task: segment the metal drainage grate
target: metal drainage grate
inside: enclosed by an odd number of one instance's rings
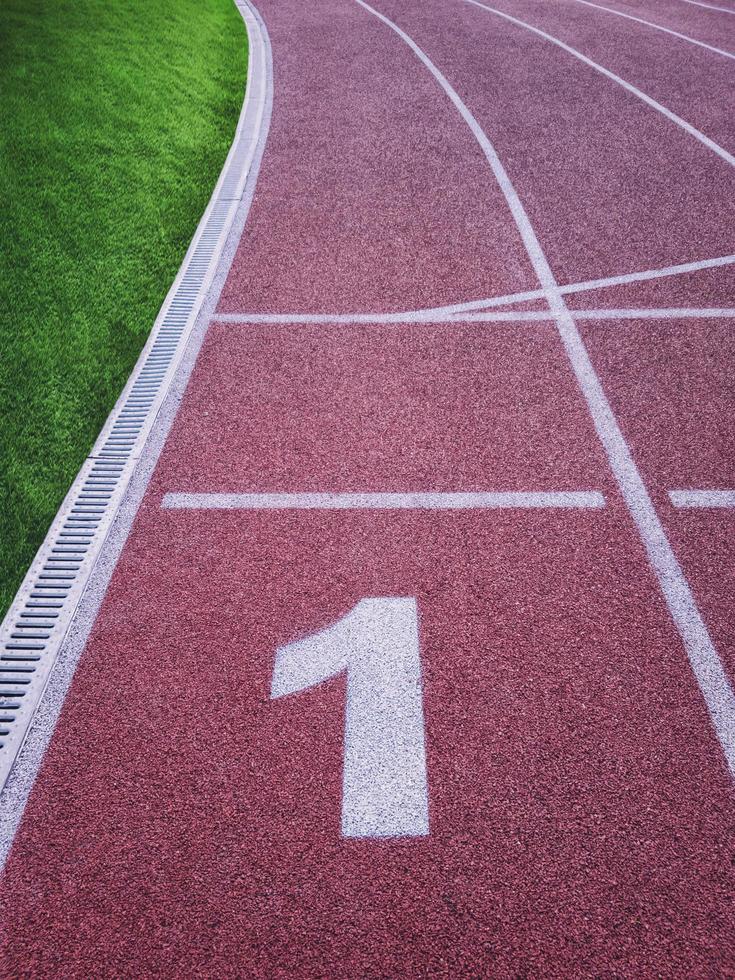
[[[267,80],[267,50],[262,27],[245,1],[235,0],[248,28],[250,52],[246,96],[232,147],[212,197],[131,378],[64,501],[0,629],[0,790],[4,785],[43,691],[65,634],[161,404],[164,399],[213,276],[229,230],[242,197],[264,123]]]

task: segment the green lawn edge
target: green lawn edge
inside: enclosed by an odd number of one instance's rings
[[[3,513],[0,540],[0,616],[5,614],[57,510],[129,376],[208,201],[232,141],[244,94],[247,63],[247,34],[232,0],[5,0],[0,7],[0,233],[0,499]]]

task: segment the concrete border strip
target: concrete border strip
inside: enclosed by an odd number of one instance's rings
[[[94,544],[80,570],[81,581],[67,598],[63,612],[48,643],[42,683],[37,683],[30,712],[26,708],[22,738],[12,745],[12,760],[4,763],[0,796],[0,867],[4,864],[73,676],[149,480],[175,416],[240,239],[251,203],[270,122],[272,99],[272,68],[270,43],[264,22],[249,0],[233,0],[245,22],[249,40],[248,80],[242,109],[233,143],[205,214],[128,384],[109,418],[91,456],[78,475],[3,624],[3,630],[13,622],[38,570],[44,565],[59,529],[67,518],[76,493],[87,483],[91,463],[116,423],[159,335],[161,323],[172,305],[213,212],[219,207],[221,225],[200,289],[196,292],[192,309],[152,401],[124,468],[124,473],[96,533]]]
[[[713,46],[680,33],[676,31],[621,11],[595,3],[590,0],[577,0],[577,2],[593,8],[613,14],[644,25],[656,30],[666,33],[684,41],[703,48],[716,54],[724,56],[731,59],[735,59],[735,54]]]
[[[649,106],[654,109],[713,152],[731,166],[735,166],[735,157],[714,141],[688,122],[624,79],[590,59],[581,52],[548,33],[504,12],[475,0],[463,0],[465,2],[502,18],[520,27],[533,33],[558,47],[617,84]]]
[[[399,27],[362,0],[354,1],[384,23],[404,41],[433,76],[468,125],[485,156],[506,199],[509,209],[552,311],[557,315],[557,330],[625,504],[636,527],[665,602],[681,639],[731,775],[735,777],[735,696],[724,667],[713,644],[688,583],[673,550],[573,318],[573,313],[568,310],[541,244],[520,199],[500,158],[477,120],[446,78],[417,44]]]

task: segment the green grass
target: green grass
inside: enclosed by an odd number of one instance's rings
[[[2,0],[0,7],[0,327],[0,616],[5,612],[72,481],[130,373],[212,191],[232,139],[243,96],[247,54],[245,27],[231,0]]]

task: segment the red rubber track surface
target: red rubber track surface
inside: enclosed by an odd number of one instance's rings
[[[631,94],[549,42],[477,7],[458,2],[449,18],[446,7],[418,2],[407,9],[399,0],[391,0],[380,8],[409,34],[449,78],[494,145],[530,217],[559,282],[574,282],[651,269],[732,253],[734,212],[733,168]],[[526,2],[505,5],[515,17],[546,29],[533,7]],[[721,86],[720,105],[731,105],[732,92]],[[570,0],[570,15],[589,10]],[[669,74],[673,80],[679,67],[671,54]],[[692,58],[687,47],[681,71]],[[639,45],[644,68],[648,51]],[[567,33],[566,43],[583,44]],[[596,23],[602,15],[589,11]],[[651,44],[660,43],[654,31]]]
[[[385,311],[437,306],[496,293],[505,294],[537,286],[519,236],[509,234],[507,211],[500,189],[488,176],[487,166],[469,130],[448,101],[437,98],[435,81],[418,67],[410,50],[354,2],[306,4],[297,11],[290,2],[263,9],[274,51],[274,111],[257,190],[233,269],[221,297],[221,310],[318,312]]]
[[[213,322],[81,661],[8,861],[1,894],[3,976],[415,976],[727,976],[735,972],[735,791],[707,709],[553,323],[259,324]],[[409,310],[538,288],[523,245],[490,169],[467,126],[401,38],[355,3],[262,3],[273,49],[275,109],[253,207],[219,305],[223,313]],[[541,39],[470,5],[384,1],[379,9],[401,26],[445,73],[497,148],[561,284],[732,254],[735,169],[618,87]],[[589,321],[581,326],[591,357],[730,676],[735,678],[735,512],[675,511],[667,495],[672,488],[735,488],[733,319]],[[344,679],[272,703],[269,694],[276,648],[334,622],[364,596],[417,596],[419,608],[431,834],[403,841],[340,838]],[[732,150],[735,140],[722,66],[715,56],[574,2],[503,6],[615,70]],[[466,490],[601,490],[607,502],[602,510],[271,512],[161,509],[165,493]],[[735,305],[731,267],[573,296],[576,307]],[[617,5],[712,43],[727,17],[668,0],[654,9]]]

